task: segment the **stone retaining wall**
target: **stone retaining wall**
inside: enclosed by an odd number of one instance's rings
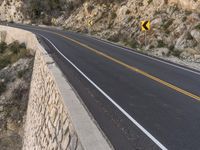
[[[79,150],[83,149],[74,130],[60,94],[54,79],[51,73],[47,67],[45,62],[40,52],[36,52],[34,67],[31,86],[30,91],[29,101],[25,127],[24,145],[23,150],[30,150],[30,146],[33,149],[43,149],[47,150],[54,149],[64,149],[68,148],[74,150],[78,149]]]
[[[30,90],[28,107],[26,120],[24,130],[24,135],[23,150],[39,150],[43,149],[46,150],[61,149],[80,150],[84,149],[91,150],[104,150],[111,149],[110,145],[109,145],[80,102],[72,89],[53,60],[46,52],[38,42],[35,35],[29,32],[23,30],[2,26],[0,26],[0,31],[6,31],[6,37],[1,37],[8,43],[10,43],[17,39],[20,42],[25,42],[28,48],[32,49],[35,54],[35,59],[32,78]]]

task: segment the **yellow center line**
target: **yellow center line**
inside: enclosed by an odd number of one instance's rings
[[[38,30],[44,31],[55,34],[62,37],[79,45],[90,50],[91,51],[97,54],[120,65],[131,70],[140,74],[146,77],[159,83],[176,91],[183,94],[196,100],[200,101],[200,96],[193,94],[174,85],[163,80],[159,79],[159,78],[149,74],[146,72],[134,67],[127,64],[108,55],[93,48],[88,46],[87,45],[82,43],[78,41],[63,35],[55,32],[41,29],[35,29]]]

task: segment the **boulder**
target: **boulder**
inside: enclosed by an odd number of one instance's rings
[[[183,34],[180,38],[178,38],[177,42],[176,40],[175,48],[177,49],[181,49],[185,48],[186,39],[185,38]]]
[[[200,54],[195,54],[194,57],[195,60],[200,60]]]
[[[190,33],[193,38],[199,43],[200,43],[200,30],[195,29],[190,32],[192,33]]]
[[[153,49],[153,55],[160,56],[165,56],[169,53],[169,49],[167,48],[157,48]]]
[[[163,23],[163,21],[161,17],[157,18],[156,18],[153,20],[151,22],[152,27],[157,28],[155,27],[160,27]]]
[[[185,48],[184,50],[183,48],[181,55],[180,53],[180,58],[186,59],[190,57],[192,57],[193,58],[195,54],[196,56],[197,52],[195,49],[191,48]]]
[[[188,22],[194,24],[195,24],[200,21],[200,17],[197,13],[193,13],[187,17]]]
[[[155,6],[155,8],[159,8],[163,6],[166,2],[166,0],[153,0],[153,6]]]

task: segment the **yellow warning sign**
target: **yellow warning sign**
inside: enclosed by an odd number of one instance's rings
[[[151,25],[150,21],[141,21],[141,30],[144,31],[150,30],[150,23]]]
[[[88,26],[92,26],[93,25],[93,21],[91,20],[88,21]]]

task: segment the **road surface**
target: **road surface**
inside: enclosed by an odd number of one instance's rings
[[[177,150],[196,150],[200,149],[200,72],[181,66],[148,56],[139,53],[132,50],[103,41],[81,34],[65,31],[30,26],[11,24],[12,26],[28,30],[38,35],[40,40],[50,55],[54,58],[58,65],[79,95],[85,105],[115,149],[122,150],[164,149]]]

